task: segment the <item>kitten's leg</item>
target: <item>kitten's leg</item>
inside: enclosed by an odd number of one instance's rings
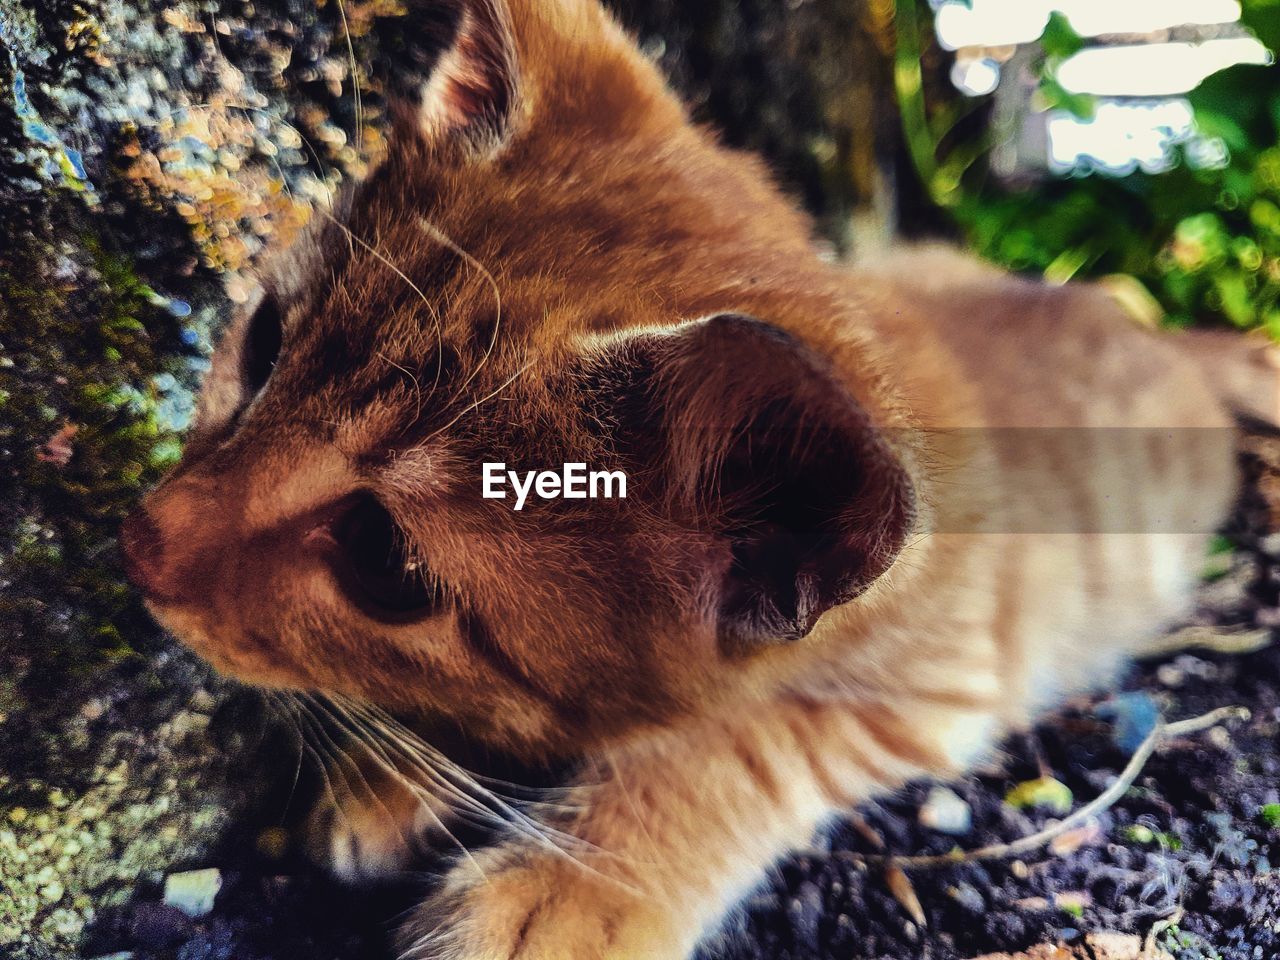
[[[448,805],[416,782],[408,773],[391,765],[386,759],[373,753],[356,751],[354,756],[331,760],[322,772],[323,784],[318,798],[306,821],[304,841],[311,858],[341,879],[352,882],[393,877],[411,864],[430,834],[442,829],[451,815]]]
[[[464,960],[682,960],[729,907],[761,880],[762,870],[791,847],[809,842],[816,829],[830,813],[917,775],[955,773],[979,729],[989,729],[990,712],[974,706],[876,706],[794,702],[749,708],[740,717],[700,722],[612,752],[602,762],[602,783],[571,788],[568,798],[586,809],[568,829],[597,849],[561,851],[530,837],[516,837],[456,865],[441,889],[404,931],[404,957]]]

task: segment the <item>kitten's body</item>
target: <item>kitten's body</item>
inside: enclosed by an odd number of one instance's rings
[[[334,689],[399,710],[457,721],[475,740],[528,757],[585,757],[604,782],[570,788],[556,826],[594,848],[576,860],[516,833],[455,868],[406,934],[411,956],[679,959],[786,848],[804,843],[827,816],[913,776],[953,774],[1057,694],[1095,682],[1186,604],[1207,534],[1233,491],[1229,422],[1193,365],[1088,288],[1047,290],[926,250],[857,271],[821,262],[810,249],[810,225],[772,188],[756,162],[722,149],[689,123],[652,68],[592,1],[472,0],[417,109],[403,108],[394,150],[353,201],[345,228],[321,228],[266,285],[284,320],[284,347],[274,371],[262,311],[233,328],[214,367],[187,460],[124,536],[136,574],[164,622],[220,665],[270,684]],[[628,468],[635,496],[622,503],[554,504],[516,514],[479,499],[481,460],[534,469],[574,460]],[[378,762],[382,795],[339,818],[348,873],[401,855],[400,833],[427,820],[406,785],[412,766]],[[442,586],[409,615],[385,616],[362,577],[364,526],[389,523]]]

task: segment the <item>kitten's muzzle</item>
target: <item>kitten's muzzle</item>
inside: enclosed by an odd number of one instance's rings
[[[126,575],[131,582],[146,594],[153,594],[157,592],[163,561],[163,543],[159,529],[155,522],[145,510],[138,509],[127,517],[119,531],[118,541]]]
[[[216,523],[196,516],[189,510],[179,510],[176,518],[167,514],[176,512],[171,509],[158,511],[151,506],[143,506],[136,509],[121,526],[118,539],[126,575],[148,601],[167,606],[201,605],[208,602],[215,571],[222,561],[217,546],[220,536],[225,539],[226,531]]]
[[[190,598],[190,591],[184,590],[182,578],[172,576],[171,563],[166,563],[166,545],[160,528],[147,510],[139,508],[126,519],[119,531],[119,544],[126,574],[130,581],[141,590],[148,599],[169,603],[179,603]]]

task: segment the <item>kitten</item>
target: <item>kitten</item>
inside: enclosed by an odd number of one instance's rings
[[[1062,693],[1098,682],[1162,623],[1186,611],[1207,534],[1226,512],[1234,486],[1231,422],[1197,367],[1167,340],[1131,325],[1098,289],[1045,289],[928,249],[855,270],[822,262],[810,247],[811,224],[773,187],[762,166],[692,125],[651,64],[594,0],[421,0],[441,54],[417,96],[396,105],[393,145],[382,165],[265,280],[260,301],[230,326],[215,357],[183,463],[126,524],[121,537],[132,575],[162,623],[221,669],[268,687],[328,691],[346,702],[464,730],[469,741],[532,763],[572,760],[593,771],[542,816],[568,845],[522,828],[458,862],[404,932],[409,957],[682,959],[772,862],[842,809],[917,776],[952,776]],[[355,791],[333,826],[341,871],[361,876],[400,864],[411,837],[458,806],[449,786],[405,752],[369,760],[373,791]],[[627,475],[626,498],[530,499],[521,510],[482,495],[485,462],[529,472],[577,462]]]

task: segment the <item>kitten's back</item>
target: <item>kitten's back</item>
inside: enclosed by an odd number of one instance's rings
[[[1188,614],[1208,537],[1226,515],[1236,487],[1234,420],[1210,378],[1214,366],[1194,361],[1174,333],[1143,329],[1101,287],[1081,283],[1057,287],[1015,278],[943,247],[904,250],[859,268],[860,285],[882,306],[874,318],[878,338],[902,359],[923,428],[930,433],[938,482],[934,538],[959,558],[936,587],[956,624],[972,622],[995,639],[1010,718],[1103,678],[1168,623]],[[962,626],[953,641],[961,648],[987,650],[987,638],[966,637]]]

